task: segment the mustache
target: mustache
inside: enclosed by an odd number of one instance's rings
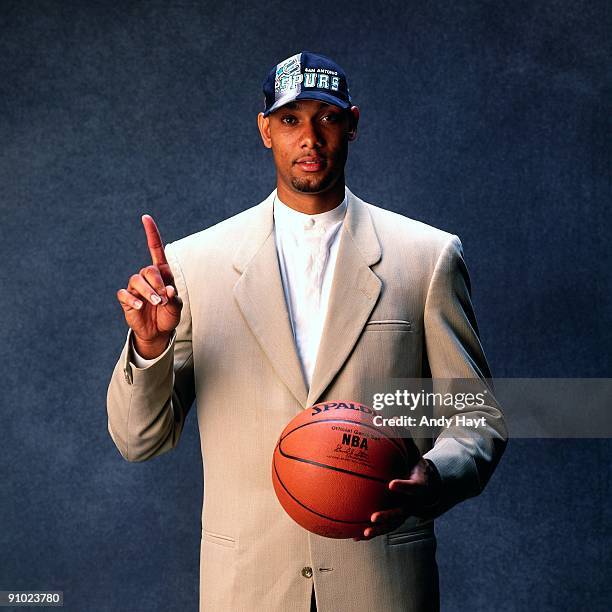
[[[303,155],[293,161],[293,164],[300,163],[304,161],[307,161],[315,159],[317,160],[326,161],[328,157],[324,155],[319,153],[309,153],[304,155]]]

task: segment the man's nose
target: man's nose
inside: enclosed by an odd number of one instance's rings
[[[308,122],[304,122],[302,131],[301,136],[301,143],[302,147],[311,148],[319,147],[323,144],[321,135],[315,122],[311,121],[310,122],[306,121]]]

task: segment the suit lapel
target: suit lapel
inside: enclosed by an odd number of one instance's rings
[[[345,362],[356,343],[380,294],[382,282],[369,267],[380,259],[381,253],[380,245],[366,204],[350,192],[347,187],[348,203],[346,217],[342,226],[340,240],[327,312],[310,389],[308,395],[306,405],[311,406],[318,400]]]
[[[235,299],[249,327],[280,378],[304,408],[306,406],[307,390],[296,348],[285,299],[274,236],[273,206],[275,190],[267,199],[249,212],[252,218],[247,221],[249,229],[234,258],[233,266],[242,274],[234,288]]]

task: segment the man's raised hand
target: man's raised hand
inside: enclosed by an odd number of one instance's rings
[[[143,214],[142,219],[152,263],[130,277],[127,288],[118,289],[117,298],[123,309],[126,322],[133,331],[136,352],[145,358],[151,359],[160,355],[165,349],[174,329],[179,325],[182,302],[176,290],[173,276],[165,255],[162,239],[155,222],[151,216]]]

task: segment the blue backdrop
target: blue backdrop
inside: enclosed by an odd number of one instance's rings
[[[1,397],[0,589],[64,589],[68,611],[197,611],[202,462],[193,410],[177,450],[145,464],[124,463],[106,431],[106,387],[126,334],[115,292],[149,259],[139,215],[149,211],[158,221],[166,243],[213,224],[262,200],[275,186],[271,154],[260,143],[255,116],[262,106],[261,82],[273,63],[304,49],[333,56],[347,70],[352,94],[361,111],[360,135],[350,150],[346,184],[364,199],[460,235],[464,246],[483,343],[495,377],[609,377],[612,333],[610,264],[611,128],[611,5],[608,0],[410,1],[320,3],[155,1],[0,1],[0,154],[2,390]],[[455,508],[437,522],[443,610],[610,610],[610,440],[513,440],[484,494]]]

